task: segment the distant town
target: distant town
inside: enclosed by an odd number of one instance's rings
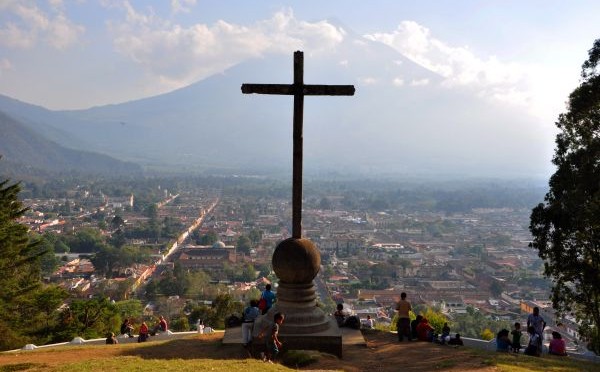
[[[107,296],[116,301],[138,299],[143,303],[145,314],[164,314],[171,320],[183,316],[195,304],[211,304],[217,294],[226,293],[240,303],[258,297],[265,284],[272,283],[277,288],[277,279],[271,269],[271,256],[277,243],[291,236],[291,199],[284,186],[258,182],[259,187],[170,187],[154,184],[137,195],[135,188],[111,192],[97,187],[77,185],[63,192],[61,197],[25,197],[24,204],[30,208],[20,222],[41,235],[54,252],[54,258],[45,263],[45,279],[66,289],[72,298],[90,298]],[[531,208],[510,206],[482,207],[450,212],[433,209],[426,203],[409,205],[334,187],[325,187],[305,196],[303,215],[303,236],[310,238],[320,249],[322,266],[315,282],[321,306],[329,312],[339,303],[362,319],[369,315],[380,325],[389,327],[401,292],[406,292],[416,311],[434,308],[446,315],[464,335],[480,338],[483,328],[490,328],[494,333],[519,321],[523,323],[534,306],[540,307],[550,329],[560,328],[571,349],[577,349],[577,325],[570,319],[556,319],[549,301],[549,280],[542,275],[543,265],[535,250],[527,246],[531,239],[528,227]],[[467,329],[465,317],[481,319],[474,329]],[[186,274],[187,282],[183,284],[181,272]]]

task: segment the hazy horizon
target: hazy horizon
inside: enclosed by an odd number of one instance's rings
[[[201,169],[230,166],[242,169],[256,163],[274,170],[291,165],[291,98],[241,97],[238,86],[245,82],[291,83],[291,52],[305,51],[305,83],[356,85],[357,93],[353,98],[307,98],[305,106],[305,171],[309,173],[414,174],[456,177],[528,178],[543,179],[551,175],[556,118],[564,109],[568,95],[578,82],[580,67],[595,37],[594,9],[600,11],[600,4],[585,1],[563,2],[460,1],[449,4],[430,1],[408,4],[381,0],[367,3],[350,1],[257,3],[180,0],[140,3],[127,1],[73,2],[57,1],[3,1],[0,8],[0,94],[58,112],[55,118],[29,121],[50,126],[74,138],[66,147],[79,147],[152,167],[181,166],[194,161]],[[202,138],[204,133],[226,139],[212,146]],[[134,132],[102,127],[115,123],[127,124]],[[248,120],[253,131],[235,125],[238,120]],[[162,142],[178,142],[164,150]],[[206,96],[206,108],[196,102]],[[132,133],[143,133],[132,143]],[[85,133],[80,122],[90,126]],[[172,128],[180,133],[166,134]],[[70,124],[60,122],[67,116]]]

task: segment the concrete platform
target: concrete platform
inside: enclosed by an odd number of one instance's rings
[[[366,342],[360,330],[343,327],[340,328],[342,335],[342,345],[362,345],[366,346]],[[239,327],[227,328],[225,331],[222,343],[231,345],[232,344],[242,345],[242,335],[241,326],[237,326]]]

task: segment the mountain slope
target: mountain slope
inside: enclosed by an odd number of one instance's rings
[[[6,162],[11,165],[57,172],[62,171],[76,171],[84,173],[101,173],[122,174],[139,173],[142,169],[137,165],[117,160],[106,155],[66,148],[46,139],[33,131],[22,123],[5,114],[0,112],[0,152],[3,158],[2,163]]]
[[[447,86],[441,77],[414,63],[388,46],[351,35],[344,42],[328,52],[305,52],[305,83],[310,84],[355,84],[357,93],[352,97],[306,97],[304,119],[305,170],[310,171],[336,169],[348,172],[368,172],[489,175],[528,175],[544,172],[551,157],[551,138],[539,131],[540,125],[524,111],[483,97],[475,90]],[[240,90],[241,83],[292,83],[292,53],[288,56],[272,55],[244,62],[222,73],[170,93],[130,102],[74,111],[31,111],[13,106],[9,114],[28,119],[40,131],[42,125],[52,132],[69,134],[59,139],[72,148],[84,148],[147,164],[162,164],[183,169],[205,168],[214,166],[246,169],[291,168],[292,98],[285,96],[243,95]],[[0,96],[0,108],[7,106]]]

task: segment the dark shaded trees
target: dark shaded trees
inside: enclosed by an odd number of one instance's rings
[[[53,326],[57,308],[65,298],[64,291],[53,287],[42,287],[40,272],[40,257],[44,256],[47,252],[41,243],[42,239],[34,239],[29,236],[27,227],[18,223],[17,220],[26,210],[18,199],[20,188],[19,183],[10,185],[8,180],[0,182],[0,323],[0,350],[22,347],[26,342],[45,342],[50,329]]]
[[[538,254],[544,261],[544,271],[553,281],[551,298],[555,309],[559,314],[573,313],[580,323],[580,333],[590,338],[595,352],[600,353],[600,168],[600,39],[597,39],[589,53],[589,59],[582,65],[581,83],[569,96],[568,111],[560,115],[557,124],[560,131],[556,139],[556,148],[553,161],[557,168],[549,182],[549,190],[545,197],[545,201],[533,209],[531,216],[530,230],[534,238],[531,246],[538,250]]]

